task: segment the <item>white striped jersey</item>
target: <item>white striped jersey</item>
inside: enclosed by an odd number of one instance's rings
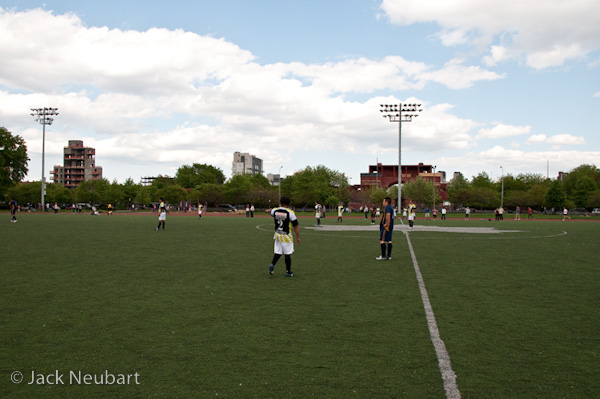
[[[280,242],[285,243],[292,243],[293,241],[292,226],[297,226],[298,222],[297,218],[294,212],[287,208],[283,207],[279,207],[271,210],[271,215],[273,216],[275,224],[275,232],[274,239]]]

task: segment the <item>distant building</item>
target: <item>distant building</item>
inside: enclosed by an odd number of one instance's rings
[[[68,146],[64,148],[63,166],[55,165],[52,173],[54,182],[62,185],[67,188],[76,188],[81,182],[91,180],[102,180],[102,167],[95,165],[95,149],[90,147],[84,147],[82,140],[69,140]]]
[[[280,174],[273,174],[269,173],[267,176],[267,178],[270,184],[275,186],[279,186],[280,184],[281,179]]]
[[[350,188],[354,204],[359,204],[365,199],[360,199],[359,193],[372,187],[377,187],[385,189],[398,184],[398,165],[384,165],[378,163],[375,165],[369,165],[369,173],[361,173],[361,177],[360,184],[352,186]],[[417,165],[402,165],[401,182],[404,184],[419,178],[433,182],[437,192],[444,201],[447,200],[447,189],[446,173],[443,171],[433,172],[433,166],[420,163]]]
[[[232,168],[232,176],[247,174],[254,175],[263,173],[263,163],[262,159],[258,158],[253,155],[246,153],[235,152],[233,157]]]

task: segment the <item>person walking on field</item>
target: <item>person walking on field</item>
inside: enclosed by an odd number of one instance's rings
[[[271,215],[274,219],[275,224],[274,245],[274,255],[268,270],[270,275],[274,275],[274,268],[281,256],[284,255],[286,268],[286,277],[293,277],[294,273],[291,269],[292,260],[291,257],[294,251],[294,240],[292,232],[292,227],[296,237],[296,242],[300,245],[301,241],[299,233],[298,220],[294,212],[289,208],[290,202],[290,198],[283,196],[280,200],[280,206],[271,210]]]
[[[16,213],[17,211],[18,205],[15,199],[13,198],[12,197],[9,203],[10,212],[12,216],[11,223],[17,223]]]
[[[384,208],[380,222],[380,241],[381,255],[375,259],[377,260],[391,260],[392,244],[392,236],[394,224],[394,210],[391,204],[391,198],[387,197],[383,200],[383,206]],[[387,255],[385,254],[387,249]]]

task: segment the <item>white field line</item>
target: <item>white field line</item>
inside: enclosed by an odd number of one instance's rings
[[[439,367],[442,375],[443,383],[447,399],[460,399],[461,395],[456,383],[456,375],[452,368],[451,361],[444,343],[440,336],[435,317],[425,286],[424,282],[408,232],[404,232],[408,245],[416,274],[428,325],[430,335],[438,360]]]

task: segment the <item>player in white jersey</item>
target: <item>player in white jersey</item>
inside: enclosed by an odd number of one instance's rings
[[[285,256],[286,271],[286,277],[293,277],[294,273],[291,269],[291,256],[294,250],[292,227],[296,235],[296,240],[299,245],[301,242],[297,218],[295,214],[289,207],[290,203],[290,198],[283,196],[280,200],[280,207],[271,210],[271,216],[273,216],[275,224],[274,245],[274,256],[272,262],[269,266],[269,274],[274,275],[274,268],[282,254]]]
[[[158,209],[159,211],[159,219],[158,217],[159,222],[156,231],[163,230],[165,230],[165,223],[166,219],[167,207],[165,203],[163,197],[159,198],[160,201]]]

